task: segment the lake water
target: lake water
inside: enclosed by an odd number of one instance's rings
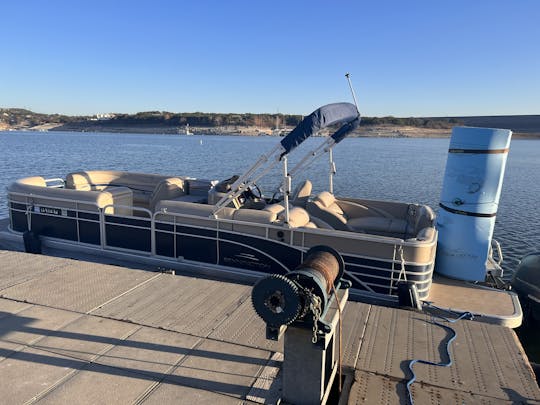
[[[260,155],[269,151],[279,140],[273,137],[187,136],[128,134],[46,132],[0,132],[0,217],[7,216],[5,188],[10,182],[26,176],[63,177],[70,172],[82,170],[122,170],[188,176],[211,179],[223,179],[241,173],[253,164]],[[335,147],[334,156],[338,171],[334,181],[334,190],[337,195],[426,203],[437,210],[450,139],[374,138],[350,138]],[[540,197],[540,140],[513,140],[511,145],[495,231],[495,237],[503,247],[505,269],[507,276],[514,270],[520,257],[529,252],[540,250],[540,211],[538,201]],[[297,179],[310,178],[314,183],[314,193],[328,188],[328,170],[327,157],[322,157]],[[321,142],[322,138],[311,138],[290,155],[291,168],[295,161]],[[260,186],[266,194],[272,194],[280,180],[280,172],[277,168]]]

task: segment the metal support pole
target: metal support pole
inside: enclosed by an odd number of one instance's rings
[[[288,172],[287,156],[282,157],[283,163],[283,190],[284,198],[285,218],[285,222],[288,226],[289,222],[289,197],[291,190],[291,179]]]
[[[330,164],[329,173],[329,191],[332,195],[334,193],[333,188],[333,177],[336,172],[334,160],[333,162],[333,151],[331,147],[328,152],[329,154],[329,166]]]
[[[345,76],[346,77],[351,91],[355,106],[356,106],[357,110],[358,111],[359,111],[357,99],[352,84],[350,77],[350,73],[346,73]]]

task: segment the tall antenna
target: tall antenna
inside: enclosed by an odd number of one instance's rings
[[[352,85],[350,77],[350,73],[346,73],[345,76],[347,79],[352,95],[357,111],[359,111],[357,99],[355,94],[354,89]]]

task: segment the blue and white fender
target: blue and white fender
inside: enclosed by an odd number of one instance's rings
[[[437,225],[439,235],[435,270],[439,273],[452,278],[471,281],[484,281],[486,276],[486,266],[492,238],[512,132],[504,129],[477,128],[469,127],[455,127],[452,133],[440,201]]]

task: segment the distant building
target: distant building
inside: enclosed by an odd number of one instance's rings
[[[102,114],[96,114],[95,117],[90,118],[91,121],[96,121],[109,120],[115,117],[115,115],[111,113],[106,113]]]

